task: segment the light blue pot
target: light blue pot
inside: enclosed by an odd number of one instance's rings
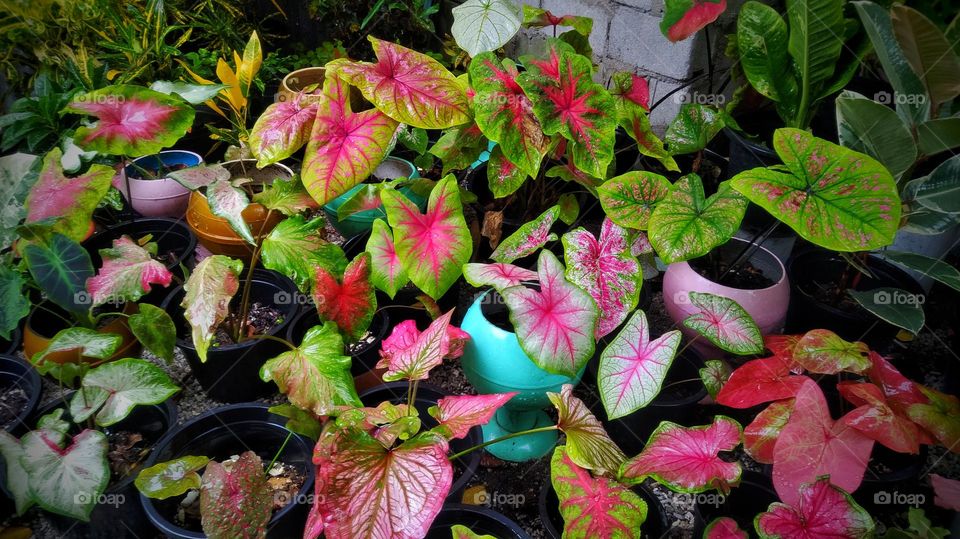
[[[372,230],[372,223],[378,218],[386,219],[386,213],[382,206],[378,208],[355,213],[342,220],[338,219],[337,213],[338,208],[363,188],[363,184],[359,184],[322,207],[330,222],[346,239]],[[406,160],[397,157],[389,156],[378,166],[372,175],[383,180],[390,180],[403,177],[410,178],[415,178],[419,177],[417,169],[413,164]],[[408,186],[398,190],[417,205],[422,211],[426,208],[427,199],[416,194]]]

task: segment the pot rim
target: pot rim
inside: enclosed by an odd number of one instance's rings
[[[317,71],[321,72],[325,75],[325,67],[319,66],[309,66],[292,71],[283,77],[281,84],[281,88],[286,91],[295,94],[299,93],[299,90],[294,90],[287,84],[288,78],[298,74],[317,72]]]
[[[163,221],[169,226],[165,232],[172,232],[177,227],[183,227],[179,232],[184,232],[188,240],[184,245],[185,249],[182,255],[176,261],[172,262],[166,266],[168,270],[172,270],[190,256],[196,248],[197,242],[196,236],[183,218],[177,219],[166,217],[140,217],[113,224],[99,232],[94,236],[106,235],[112,233],[116,233],[121,227],[130,226],[136,226],[141,223],[152,221]],[[154,237],[153,241],[160,241]],[[121,235],[130,235],[128,232]]]
[[[472,505],[453,502],[448,503],[444,503],[437,517],[445,511],[480,514],[493,520],[512,530],[516,539],[530,539],[529,534],[517,523],[501,513],[489,507],[478,505]]]
[[[133,160],[132,163],[151,158],[154,158],[165,155],[178,154],[186,154],[194,157],[198,160],[196,166],[204,163],[203,157],[199,154],[189,150],[172,149],[168,150],[162,150],[153,154],[142,156]],[[179,183],[172,179],[165,176],[165,177],[153,179],[148,179],[132,176],[130,172],[125,172],[126,178],[132,182],[156,182],[162,180],[166,180]],[[131,168],[132,164],[125,167],[127,168]],[[182,187],[186,190],[189,191],[186,187]]]
[[[291,168],[284,164],[278,162],[276,163],[272,163],[262,168],[258,168],[258,170],[265,170],[271,167],[275,167],[280,169],[289,175],[290,179],[296,175]],[[246,158],[242,159],[237,159],[228,161],[224,161],[218,164],[222,166],[230,165],[236,163],[245,162],[256,166],[257,160],[250,158]],[[190,191],[191,193],[195,193],[201,197],[206,201],[207,198],[205,194],[205,187],[199,189]],[[259,203],[250,201],[250,205],[259,205]]]
[[[745,239],[736,237],[732,237],[729,241],[720,247],[727,245],[732,241],[736,241],[745,244],[756,245],[757,249],[748,259],[748,261],[754,260],[757,255],[761,251],[774,260],[779,268],[781,273],[779,278],[771,285],[767,287],[756,289],[751,289],[739,288],[720,284],[709,278],[702,276],[691,267],[688,261],[677,262],[669,266],[677,265],[680,267],[685,267],[703,279],[723,289],[734,291],[741,291],[758,293],[772,290],[781,286],[788,281],[787,266],[774,253],[761,245],[757,245]]]

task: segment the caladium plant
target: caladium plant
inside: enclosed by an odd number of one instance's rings
[[[209,461],[201,479],[200,495],[201,523],[205,534],[212,539],[226,539],[239,537],[263,539],[266,535],[268,522],[272,512],[273,499],[261,459],[253,451],[246,451],[234,462],[229,470],[219,462]]]
[[[512,264],[500,263],[483,264],[471,263],[463,266],[464,279],[470,284],[475,287],[491,286],[499,292],[506,288],[523,284],[524,282],[535,283],[539,278],[537,272],[516,266]]]
[[[724,350],[739,355],[759,354],[763,352],[763,339],[758,327],[749,314],[736,302],[729,298],[708,293],[690,292],[687,298],[698,310],[684,319],[683,324],[708,339],[711,343]]]
[[[573,385],[564,383],[560,393],[547,393],[548,398],[558,411],[558,421],[557,428],[566,434],[567,447],[566,452],[570,459],[580,466],[591,470],[600,475],[615,476],[626,458],[624,454],[610,438],[600,422],[580,399],[573,395]]]
[[[313,288],[313,299],[321,321],[332,320],[344,335],[354,340],[360,339],[369,326],[377,306],[375,291],[370,281],[370,256],[366,253],[362,253],[347,265],[341,279],[323,267],[315,267],[315,282]]]
[[[192,327],[192,340],[201,361],[205,361],[216,329],[228,316],[231,300],[240,288],[239,276],[243,268],[243,262],[221,255],[213,255],[201,261],[191,274],[184,285],[185,295],[181,305],[185,309],[184,316]]]
[[[617,224],[624,227],[642,230],[646,230],[651,216],[657,204],[666,199],[671,189],[671,184],[664,176],[648,171],[632,171],[610,179],[598,188],[599,199],[608,218]]]
[[[664,15],[660,25],[661,32],[672,42],[682,41],[716,20],[726,10],[726,0],[668,0],[665,4]]]
[[[376,367],[386,369],[382,379],[389,381],[404,379],[411,380],[419,380],[426,379],[430,370],[441,364],[444,358],[462,356],[463,346],[470,335],[449,324],[454,311],[450,311],[433,321],[427,329],[422,332],[418,330],[415,322],[411,320],[401,322],[384,341],[380,361]]]
[[[517,394],[517,392],[477,395],[452,396],[440,398],[436,406],[429,408],[430,415],[436,419],[438,424],[433,430],[441,433],[448,439],[463,438],[467,435],[470,429],[479,424],[486,424],[492,417],[495,411]]]
[[[496,249],[491,255],[491,259],[501,263],[511,263],[520,258],[533,254],[548,242],[556,239],[556,235],[549,232],[559,216],[560,210],[559,206],[553,206],[531,221],[520,226],[518,230],[500,242]]]
[[[873,536],[874,524],[869,514],[853,500],[848,493],[832,484],[830,478],[822,478],[802,486],[798,494],[793,502],[771,504],[768,511],[757,516],[754,522],[756,530],[762,539],[784,539],[792,537],[837,537],[864,538]]]
[[[100,250],[103,264],[95,276],[88,279],[86,285],[93,306],[109,303],[120,303],[137,300],[150,291],[153,284],[158,284],[165,287],[169,285],[172,279],[172,273],[160,262],[152,258],[151,253],[128,236],[124,235],[115,240],[112,247]]]

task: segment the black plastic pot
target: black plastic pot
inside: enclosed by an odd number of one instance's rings
[[[99,251],[111,247],[114,241],[125,234],[135,241],[143,236],[152,235],[151,241],[157,242],[157,252],[160,256],[171,252],[174,258],[166,263],[167,269],[172,272],[177,279],[183,280],[184,274],[180,264],[192,269],[197,240],[185,221],[165,218],[142,218],[114,225],[94,235],[83,243],[90,255],[94,268],[99,268],[102,263]],[[157,305],[162,301],[167,293],[155,287],[145,298],[149,303]]]
[[[9,340],[0,339],[0,354],[9,355],[15,355],[20,349],[22,342],[22,331],[20,327],[17,327],[11,332]]]
[[[729,163],[727,169],[727,177],[732,177],[743,171],[759,167],[765,167],[781,163],[780,158],[772,148],[751,141],[735,130],[725,127],[723,132],[729,143]]]
[[[647,486],[640,484],[631,489],[647,503],[647,517],[640,530],[643,537],[657,538],[665,536],[673,527],[658,497]],[[547,538],[554,539],[561,539],[564,523],[559,508],[559,500],[548,477],[542,488],[539,496],[538,505],[541,520]]]
[[[287,419],[269,412],[267,404],[245,403],[218,408],[194,418],[168,433],[156,446],[146,463],[147,466],[188,455],[206,456],[213,460],[221,461],[249,450],[253,451],[265,462],[269,462],[286,440],[289,433],[285,426]],[[306,520],[316,470],[312,462],[313,440],[294,434],[286,444],[277,461],[296,468],[307,478],[294,500],[274,514],[269,523],[268,538],[283,539],[301,536]],[[201,539],[206,536],[200,531],[188,530],[173,523],[173,516],[180,498],[175,497],[164,500],[154,500],[139,494],[139,502],[151,524],[162,534],[175,539]]]
[[[446,500],[459,501],[466,486],[475,473],[480,462],[482,451],[476,450],[454,460],[454,481]],[[385,383],[362,392],[359,396],[365,406],[375,407],[381,403],[388,401],[395,404],[406,403],[408,387],[407,381]],[[437,425],[436,420],[428,414],[428,409],[436,404],[439,399],[451,395],[439,387],[421,383],[417,387],[415,406],[419,414],[424,430],[431,429]],[[449,444],[451,454],[456,453],[480,444],[484,441],[480,426],[471,429],[465,438],[451,440]]]
[[[501,539],[529,539],[530,537],[520,526],[503,515],[489,508],[482,506],[453,503],[447,503],[440,511],[427,534],[426,539],[450,539],[452,535],[451,528],[456,525],[465,526],[478,535],[489,535]]]
[[[758,514],[767,511],[769,505],[779,500],[770,478],[765,474],[748,470],[743,470],[739,486],[732,488],[728,494],[723,495],[713,492],[698,496],[695,512],[693,537],[701,537],[706,527],[715,519],[721,517],[729,517],[735,519],[742,530],[753,530],[753,518]]]
[[[182,285],[169,293],[162,306],[171,316],[177,328],[177,344],[186,358],[193,374],[209,397],[217,401],[231,403],[248,401],[274,393],[277,387],[273,384],[261,382],[259,371],[264,362],[287,350],[283,343],[268,339],[251,339],[235,344],[210,348],[207,353],[207,362],[201,362],[192,341],[190,327],[184,317],[180,304],[184,296],[184,291]],[[289,278],[271,270],[255,269],[250,294],[250,301],[273,305],[282,311],[283,321],[267,333],[272,336],[282,336],[286,334],[286,329],[297,313],[296,301],[277,302],[282,298],[295,298],[298,293],[296,286]],[[231,303],[231,309],[238,308],[241,296],[239,291]]]
[[[16,414],[16,419],[2,426],[4,430],[17,437],[21,435],[29,429],[27,419],[34,413],[40,400],[42,392],[42,385],[40,377],[35,368],[27,362],[13,355],[0,355],[0,392],[5,393],[16,388],[23,390],[27,397],[26,405]]]
[[[350,354],[352,358],[351,373],[356,377],[374,369],[380,358],[379,353],[383,341],[392,329],[390,318],[386,309],[378,309],[375,313],[368,330],[375,339],[370,343],[358,348]],[[300,345],[307,331],[314,326],[321,325],[317,311],[311,307],[305,309],[293,319],[288,328],[286,338],[291,344]]]
[[[926,510],[933,507],[933,499],[931,490],[927,482],[919,479],[924,470],[927,459],[927,446],[921,446],[919,453],[915,455],[895,452],[875,442],[870,458],[870,462],[860,486],[853,494],[855,501],[873,515],[880,515],[890,511],[891,502],[898,502],[902,500],[891,500],[894,494],[906,496],[914,495],[913,499],[919,502]]]

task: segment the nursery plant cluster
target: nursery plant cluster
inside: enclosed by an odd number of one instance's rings
[[[952,264],[960,225],[959,17],[947,26],[912,7],[861,0],[788,0],[777,7],[751,0],[739,7],[726,46],[730,64],[693,80],[723,99],[686,99],[662,133],[649,118],[670,94],[655,101],[641,66],[602,78],[590,45],[593,20],[505,0],[380,2],[349,9],[336,2],[311,2],[310,12],[348,35],[369,27],[368,46],[341,42],[303,56],[324,65],[276,67],[254,30],[242,49],[217,57],[212,45],[181,55],[199,18],[183,15],[175,48],[145,51],[140,73],[111,74],[110,58],[83,60],[105,75],[61,92],[44,75],[0,122],[4,150],[21,149],[0,158],[4,197],[0,283],[0,420],[2,536],[74,537],[275,538],[629,538],[633,537],[776,538],[947,537],[960,532],[960,410],[955,363],[960,273]],[[666,0],[659,40],[708,39],[727,2]],[[483,490],[490,470],[505,467],[528,483],[545,470],[538,500]],[[189,145],[198,130],[229,146],[221,159]],[[376,37],[396,11],[412,17],[392,41]],[[436,32],[444,52],[415,50],[427,32]],[[508,51],[535,33],[548,36],[514,59]],[[163,72],[172,58],[181,80],[142,77]],[[534,519],[518,518],[523,504],[538,506]],[[267,105],[256,98],[275,86],[277,98]]]

